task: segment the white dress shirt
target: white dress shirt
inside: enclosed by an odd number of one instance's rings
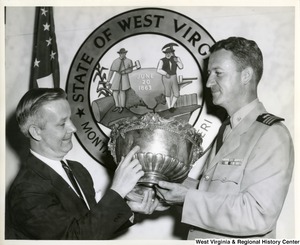
[[[72,189],[77,195],[79,197],[78,193],[77,193],[72,184],[70,180],[62,166],[61,162],[58,160],[53,160],[43,156],[37,153],[30,149],[30,152],[36,157],[46,164],[50,167],[66,181]],[[88,208],[89,210],[90,208],[87,201],[85,196],[78,182],[75,177],[75,179],[79,187],[85,202]],[[61,159],[67,164],[68,165],[67,161],[65,159]]]

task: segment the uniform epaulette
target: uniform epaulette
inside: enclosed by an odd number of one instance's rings
[[[269,113],[266,113],[259,115],[256,120],[259,122],[260,122],[269,126],[273,125],[275,123],[280,121],[284,121],[286,119],[282,118],[281,118]]]

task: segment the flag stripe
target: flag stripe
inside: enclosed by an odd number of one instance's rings
[[[53,7],[36,7],[35,26],[35,30],[33,51],[31,73],[31,88],[42,86],[43,87],[59,87],[60,83],[58,55],[53,14]],[[46,77],[50,77],[51,73],[53,78],[52,84],[48,82],[47,84],[43,84],[39,85],[43,80],[42,78]],[[36,82],[39,80],[39,83]]]

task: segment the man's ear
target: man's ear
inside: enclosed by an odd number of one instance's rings
[[[251,68],[253,67],[246,67],[242,72],[241,77],[242,75],[242,83],[246,85],[247,84],[252,80],[254,73],[253,69]]]
[[[41,136],[40,135],[41,129],[36,125],[30,125],[29,129],[29,133],[32,138],[37,141],[40,141],[41,140]]]

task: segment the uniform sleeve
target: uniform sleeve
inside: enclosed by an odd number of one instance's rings
[[[196,190],[190,190],[185,199],[183,210],[182,222],[190,224],[211,231],[236,236],[248,236],[262,234],[266,234],[275,227],[287,194],[292,175],[294,160],[293,144],[290,136],[286,128],[281,124],[277,124],[268,128],[254,147],[249,157],[241,182],[242,188],[239,193],[233,194],[207,192]]]

